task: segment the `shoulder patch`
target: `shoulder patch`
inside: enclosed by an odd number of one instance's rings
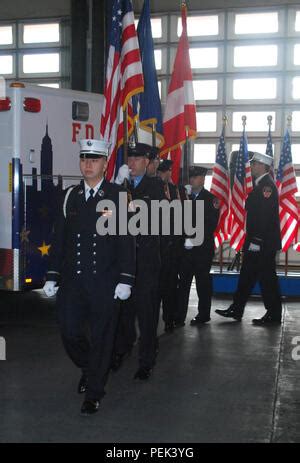
[[[265,186],[262,191],[264,198],[265,198],[267,199],[271,197],[272,193],[272,188],[269,186]]]

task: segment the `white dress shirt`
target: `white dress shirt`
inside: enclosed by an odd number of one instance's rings
[[[90,190],[92,189],[94,191],[93,196],[94,198],[101,186],[103,181],[103,178],[102,178],[99,183],[92,188],[84,181],[85,189],[85,196],[86,202],[89,199],[90,195]]]

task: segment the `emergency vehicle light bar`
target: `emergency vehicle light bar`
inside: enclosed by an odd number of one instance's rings
[[[24,98],[23,107],[26,112],[28,112],[37,113],[41,111],[41,103],[40,99],[30,97],[26,97]]]
[[[0,98],[0,111],[9,111],[11,108],[11,99],[8,97],[4,98]]]

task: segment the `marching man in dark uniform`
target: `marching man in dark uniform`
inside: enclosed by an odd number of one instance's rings
[[[256,282],[260,283],[263,301],[267,312],[262,318],[253,320],[254,325],[267,325],[275,323],[281,324],[281,314],[282,310],[280,290],[276,270],[276,252],[281,249],[281,239],[279,217],[278,194],[276,186],[269,173],[270,168],[274,159],[266,154],[254,153],[251,160],[251,167],[252,175],[255,179],[255,186],[246,201],[245,207],[247,212],[246,227],[246,236],[243,248],[243,260],[237,289],[233,298],[233,303],[227,310],[215,310],[220,315],[241,321],[246,303]]]
[[[176,236],[174,233],[174,215],[171,210],[170,223],[170,235],[165,235],[161,236],[161,242],[160,246],[161,254],[161,268],[159,282],[158,304],[162,303],[163,319],[165,323],[165,332],[169,333],[173,332],[174,326],[174,318],[176,310],[176,295],[178,280],[178,267],[180,252],[180,247],[182,244],[182,236]],[[165,159],[160,161],[157,171],[158,179],[161,181],[164,188],[165,198],[170,202],[174,200],[181,200],[178,189],[171,181],[173,160]]]
[[[155,362],[157,347],[157,325],[158,315],[157,300],[160,264],[160,235],[151,235],[151,200],[164,200],[164,193],[162,185],[155,178],[151,178],[146,175],[146,170],[149,163],[149,156],[153,147],[143,143],[137,143],[128,147],[128,164],[120,167],[116,180],[117,184],[122,184],[126,178],[129,182],[129,190],[133,200],[143,200],[147,204],[149,213],[148,235],[138,234],[136,238],[137,247],[136,254],[137,260],[135,285],[133,289],[131,298],[123,305],[117,335],[115,349],[115,355],[121,361],[124,356],[132,347],[136,340],[135,319],[137,317],[140,332],[139,347],[139,367],[134,376],[135,379],[146,380],[150,377]]]
[[[85,393],[85,398],[80,413],[87,415],[97,412],[101,400],[105,393],[104,389],[111,360],[112,351],[120,305],[119,300],[126,300],[130,295],[135,276],[135,239],[129,235],[123,236],[108,234],[98,234],[96,227],[97,219],[104,214],[109,214],[108,210],[96,211],[96,207],[100,200],[111,200],[115,206],[118,217],[120,187],[106,181],[104,177],[107,165],[108,143],[102,140],[80,140],[80,168],[83,178],[80,184],[67,190],[54,231],[50,257],[50,263],[45,285],[43,289],[47,296],[53,296],[59,287],[57,294],[58,317],[64,346],[71,359],[83,372],[78,387],[78,393]],[[91,338],[88,340],[84,329],[86,320],[89,324]]]
[[[155,147],[151,147],[151,150],[149,154],[149,163],[146,170],[146,174],[148,177],[155,178],[157,175],[157,170],[160,163],[159,152],[159,148]]]
[[[195,202],[199,200],[204,201],[204,239],[202,244],[198,246],[194,246],[189,237],[185,239],[181,260],[179,273],[178,304],[175,322],[175,326],[179,327],[184,325],[188,307],[190,290],[193,277],[195,276],[198,299],[198,314],[190,322],[191,326],[202,324],[208,322],[210,318],[212,291],[212,279],[210,275],[210,271],[214,254],[214,232],[218,223],[219,213],[219,204],[217,199],[208,191],[204,188],[205,176],[208,170],[201,166],[192,166],[189,171],[189,175],[191,187],[191,193],[190,198],[193,202],[193,223],[195,220]]]

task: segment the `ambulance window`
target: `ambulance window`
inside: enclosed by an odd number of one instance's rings
[[[73,101],[72,106],[72,118],[73,120],[86,121],[89,119],[89,105],[87,102],[83,102]]]

